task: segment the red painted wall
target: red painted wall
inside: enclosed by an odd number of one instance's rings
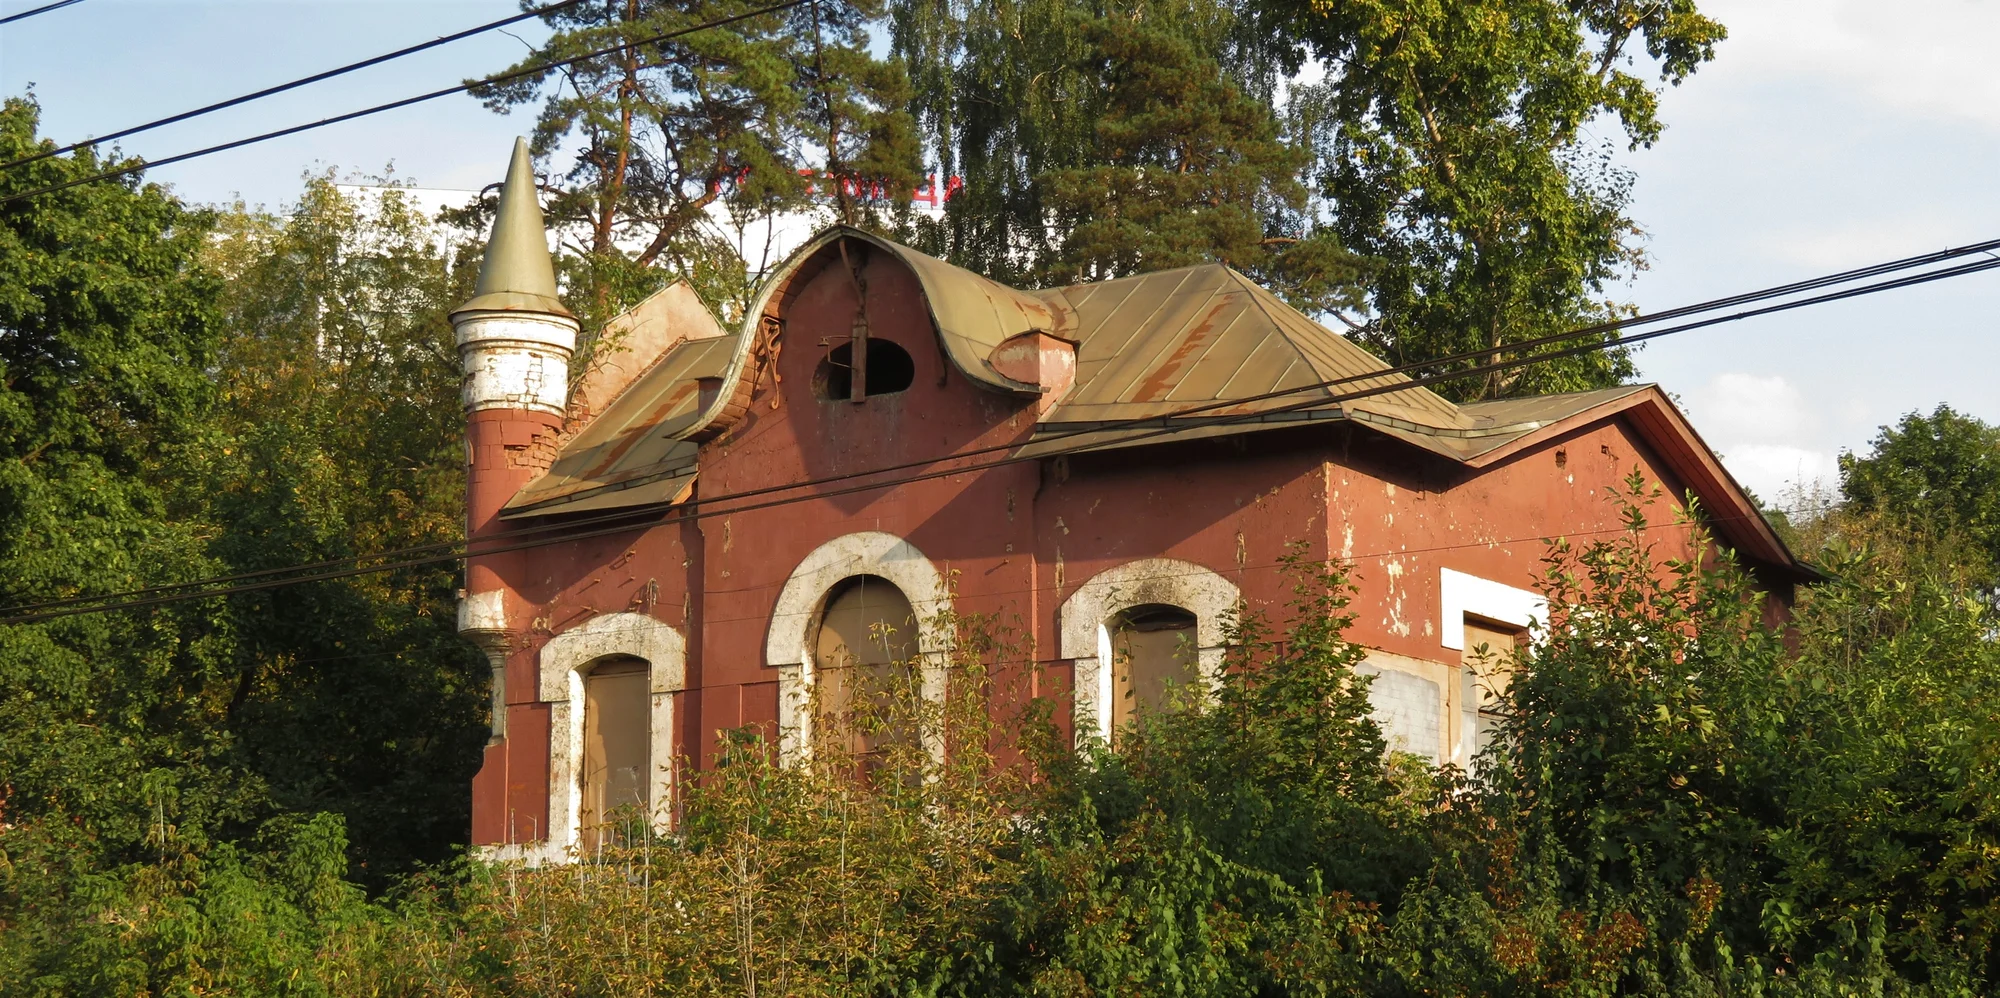
[[[510,727],[505,750],[493,752],[475,784],[475,842],[528,841],[546,827],[547,711],[535,704],[537,653],[550,636],[600,613],[643,611],[681,630],[689,643],[688,691],[679,697],[677,751],[707,766],[721,730],[754,723],[776,737],[777,674],[763,659],[769,621],[778,593],[802,558],[826,541],[855,531],[880,531],[906,538],[948,576],[959,612],[1016,621],[1044,664],[1041,693],[1067,698],[1069,663],[1056,660],[1060,601],[1099,571],[1139,558],[1172,557],[1203,565],[1238,583],[1251,606],[1276,610],[1288,592],[1277,561],[1295,543],[1310,558],[1349,561],[1358,590],[1354,641],[1415,658],[1456,662],[1441,642],[1439,570],[1447,567],[1524,589],[1533,587],[1548,536],[1607,537],[1621,522],[1607,491],[1635,468],[1676,497],[1681,487],[1629,429],[1613,419],[1529,450],[1479,472],[1351,425],[1328,424],[1043,461],[854,493],[854,481],[825,486],[814,499],[533,549],[495,570],[532,614],[509,664]],[[856,284],[835,252],[801,269],[789,304],[775,379],[764,375],[745,416],[702,450],[699,495],[710,498],[1025,440],[1033,429],[1034,400],[973,385],[944,358],[916,277],[892,258],[849,243],[867,290],[869,335],[901,345],[916,362],[910,389],[857,404],[815,396],[814,372],[828,351],[846,342],[855,320]],[[1686,552],[1686,532],[1665,528],[1655,533],[1662,556]],[[1677,502],[1659,506],[1658,520],[1671,521]],[[491,775],[496,759],[508,766],[504,779]]]

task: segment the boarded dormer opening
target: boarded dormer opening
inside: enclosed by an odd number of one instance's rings
[[[903,348],[887,340],[871,338],[866,341],[865,397],[898,393],[908,389],[914,381],[915,368],[913,359]],[[854,398],[852,375],[852,344],[843,344],[832,348],[821,362],[815,374],[814,385],[816,394],[824,400],[845,401]]]

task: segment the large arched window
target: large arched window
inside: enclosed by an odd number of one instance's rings
[[[1197,653],[1197,620],[1194,614],[1182,608],[1164,604],[1144,604],[1119,612],[1108,625],[1112,649],[1111,743],[1117,747],[1120,733],[1139,713],[1157,711],[1169,705],[1173,696],[1186,695],[1201,678]]]
[[[648,817],[651,774],[649,664],[631,656],[615,656],[596,663],[583,675],[584,701],[582,766],[580,776],[582,845],[586,851],[620,842],[619,826]]]
[[[853,757],[868,760],[909,739],[913,733],[910,714],[918,677],[917,616],[910,602],[897,586],[877,576],[857,576],[842,581],[830,591],[816,631],[814,655],[817,717],[827,735],[840,739]]]
[[[673,788],[675,694],[685,686],[685,644],[677,630],[644,614],[625,612],[596,616],[551,638],[539,651],[539,699],[549,705],[548,810],[534,840],[513,842],[486,850],[488,859],[559,863],[568,861],[599,841],[584,832],[623,805],[636,805],[655,831],[666,831]],[[631,745],[630,735],[637,733],[643,747]]]
[[[907,677],[927,705],[936,705],[944,697],[951,637],[944,615],[950,603],[943,576],[919,550],[900,537],[873,531],[848,534],[826,541],[803,558],[780,591],[773,610],[765,648],[766,662],[778,671],[780,755],[788,765],[809,761],[816,736],[815,702],[827,699],[820,687],[821,645],[829,606],[842,607],[845,587],[865,578],[863,591],[849,599],[871,601],[886,583],[905,601],[900,608],[869,611],[884,622],[905,621],[894,633],[912,635],[914,647],[904,659],[913,659]],[[943,760],[944,747],[941,733],[927,729],[914,733],[932,759]],[[868,640],[850,632],[843,641],[850,646]],[[836,616],[835,634],[847,628]],[[885,646],[884,654],[899,654],[893,647]]]

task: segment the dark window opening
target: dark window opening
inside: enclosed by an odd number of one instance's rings
[[[914,361],[908,352],[895,343],[870,337],[867,341],[866,360],[865,396],[894,394],[907,390],[914,381],[915,371]],[[826,400],[848,400],[854,397],[852,377],[853,367],[853,352],[851,342],[834,347],[820,363],[814,379],[815,394]]]

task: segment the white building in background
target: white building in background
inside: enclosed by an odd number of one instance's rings
[[[739,220],[719,201],[707,207],[708,222],[713,232],[729,242],[746,264],[754,283],[829,225],[837,221],[831,203],[803,211]],[[479,199],[481,191],[405,186],[338,184],[337,191],[363,205],[372,205],[387,191],[396,190],[419,214],[434,221],[438,237],[449,245],[476,245],[485,238],[485,231],[448,226],[436,221],[446,209],[463,209]],[[920,216],[942,218],[945,201],[963,187],[959,178],[931,174],[914,194],[911,208]],[[584,226],[550,226],[550,250],[558,256],[575,252],[589,240]],[[644,241],[632,240],[619,246],[635,254],[644,248]]]

